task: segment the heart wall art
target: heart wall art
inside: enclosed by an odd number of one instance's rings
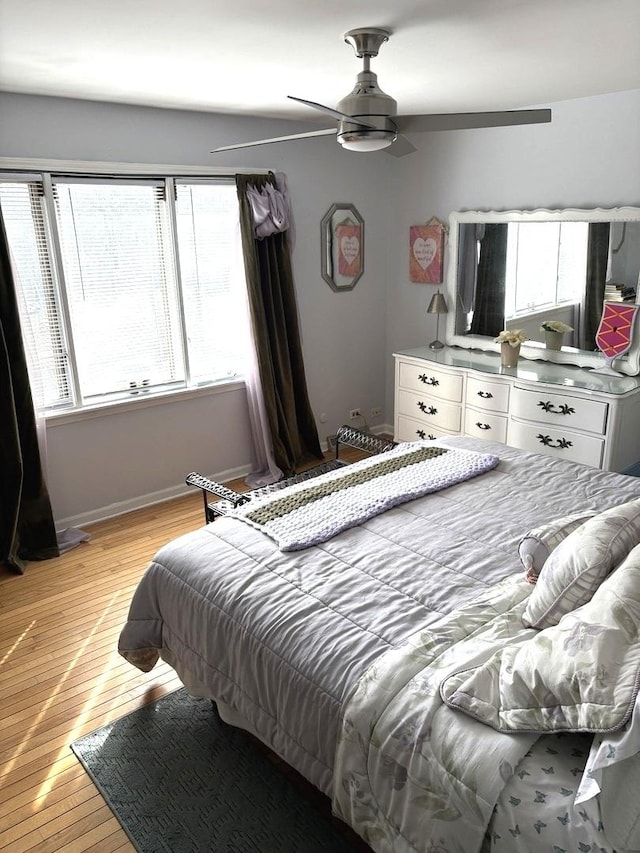
[[[441,222],[430,223],[423,225],[410,226],[410,248],[409,263],[410,281],[418,283],[425,283],[438,284],[442,282],[445,226]]]
[[[361,229],[360,224],[342,223],[337,225],[336,230],[336,238],[338,253],[338,271],[341,276],[352,277],[358,275],[361,270]]]
[[[324,280],[336,292],[352,290],[363,274],[365,263],[365,248],[364,244],[365,222],[354,205],[349,203],[334,203],[324,215],[321,222],[321,273]]]

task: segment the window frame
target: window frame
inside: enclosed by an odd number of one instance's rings
[[[208,183],[218,180],[230,181],[238,174],[268,174],[270,170],[251,168],[214,168],[166,164],[146,164],[97,161],[56,160],[33,158],[0,158],[0,177],[5,178],[40,180],[45,188],[44,202],[46,206],[45,227],[47,231],[47,240],[51,246],[51,270],[65,345],[69,354],[67,369],[73,401],[56,408],[43,409],[39,414],[48,422],[65,423],[106,414],[144,408],[176,400],[227,392],[245,387],[244,377],[238,376],[218,379],[206,385],[187,385],[151,391],[143,396],[131,396],[103,400],[82,404],[75,367],[75,354],[72,347],[73,336],[69,334],[69,308],[64,287],[60,286],[62,261],[57,229],[50,224],[56,221],[51,183],[53,176],[66,175],[81,178],[138,179],[143,180],[154,179],[164,181],[171,198],[168,210],[171,235],[174,251],[174,263],[177,268],[178,255],[174,200],[176,182]],[[184,336],[185,318],[181,288],[178,286],[179,322]],[[181,343],[186,350],[185,340]],[[179,270],[176,275],[179,282]]]

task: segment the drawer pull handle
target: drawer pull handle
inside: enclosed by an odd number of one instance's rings
[[[540,441],[540,443],[548,447],[560,449],[565,449],[573,446],[573,443],[564,438],[557,439],[555,445],[551,436],[539,434],[536,436]]]
[[[484,399],[492,399],[494,395],[490,392],[486,392],[481,390],[477,392],[477,396],[478,396]]]
[[[537,404],[546,412],[553,413],[558,413],[564,415],[570,415],[575,413],[575,409],[567,404],[565,403],[561,404],[557,407],[549,401],[541,401]]]
[[[427,435],[424,430],[416,430],[416,434],[422,439],[435,440],[436,436],[431,434]]]
[[[483,430],[489,430],[491,429],[491,425],[484,423],[476,422],[476,425],[478,429]]]
[[[428,405],[421,401],[417,403],[420,410],[424,413],[431,415],[437,414],[438,409],[431,405]]]
[[[425,374],[421,374],[418,378],[425,384],[433,386],[437,386],[440,384],[438,379],[434,377],[429,377]]]

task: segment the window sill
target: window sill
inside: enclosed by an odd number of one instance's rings
[[[233,380],[226,380],[204,387],[175,390],[167,392],[151,393],[135,399],[129,399],[83,407],[78,409],[55,412],[50,412],[44,415],[47,427],[53,427],[75,422],[157,406],[162,406],[190,399],[210,396],[245,389],[245,383],[243,379],[234,378]]]

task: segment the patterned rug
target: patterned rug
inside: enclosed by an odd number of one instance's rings
[[[162,698],[72,743],[71,747],[127,833],[137,850],[143,853],[197,853],[208,850],[217,853],[350,853],[367,848],[340,823],[323,812],[329,801],[317,793],[318,803],[305,793],[305,782],[297,783],[283,773],[251,737],[221,721],[209,700],[191,698],[183,689]]]

